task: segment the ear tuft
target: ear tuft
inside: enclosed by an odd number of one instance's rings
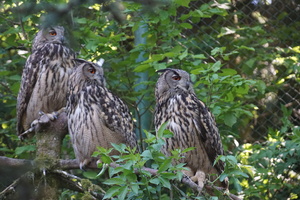
[[[77,64],[81,64],[87,62],[83,59],[76,59],[78,58],[74,59],[75,60]]]
[[[161,69],[156,71],[156,73],[162,73],[172,69],[168,68],[164,68],[166,69]]]

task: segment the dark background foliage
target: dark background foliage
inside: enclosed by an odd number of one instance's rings
[[[247,199],[297,199],[300,194],[298,184],[300,176],[299,172],[300,134],[299,128],[300,118],[300,89],[299,78],[300,40],[298,35],[300,23],[300,3],[294,0],[281,1],[277,0],[257,0],[185,1],[178,0],[170,1],[144,1],[140,3],[133,1],[99,2],[74,0],[67,2],[62,0],[54,1],[35,1],[27,0],[21,1],[5,0],[1,2],[0,15],[0,137],[0,156],[33,159],[35,154],[34,139],[20,143],[16,135],[16,99],[20,84],[22,69],[30,52],[32,40],[39,27],[59,24],[65,26],[69,44],[78,54],[80,58],[96,61],[100,58],[105,59],[104,69],[108,87],[128,104],[135,118],[137,134],[141,139],[145,137],[145,131],[153,133],[154,87],[158,76],[154,71],[168,67],[184,69],[191,74],[197,96],[208,105],[216,118],[227,156],[223,158],[228,163],[224,174],[230,178],[230,191],[241,194]],[[18,177],[19,173],[7,174],[5,170],[0,170],[0,187],[2,191],[13,179]],[[62,158],[75,158],[67,136],[64,141]],[[72,192],[65,191],[62,196],[72,196]],[[93,175],[86,173],[81,175],[91,179]]]

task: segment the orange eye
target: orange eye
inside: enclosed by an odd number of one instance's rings
[[[174,75],[173,77],[172,75],[172,79],[177,81],[181,80],[181,77],[177,75]]]
[[[96,70],[93,68],[89,68],[88,71],[93,74],[95,74]]]
[[[52,36],[56,36],[58,34],[54,31],[51,31],[48,33]]]

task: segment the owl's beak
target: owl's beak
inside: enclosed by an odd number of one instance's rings
[[[186,84],[186,89],[189,90],[190,88],[191,86],[192,88],[192,82],[191,81],[187,81]]]
[[[61,43],[64,44],[65,39],[63,35],[60,39]]]

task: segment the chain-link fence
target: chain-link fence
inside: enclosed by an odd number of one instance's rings
[[[205,0],[191,1],[188,7],[181,7],[179,13],[182,15],[186,14],[193,10],[200,12],[204,4],[209,3],[211,7],[226,9],[228,15],[216,15],[212,18],[205,18],[205,12],[200,20],[190,17],[185,21],[192,24],[193,28],[188,30],[184,33],[186,37],[191,37],[192,51],[197,51],[208,56],[215,61],[211,56],[211,50],[217,47],[226,47],[226,51],[234,51],[235,46],[242,45],[255,49],[252,51],[248,51],[232,57],[231,59],[222,61],[228,68],[232,68],[236,70],[244,77],[250,79],[262,80],[265,84],[265,92],[263,96],[258,97],[253,101],[246,102],[255,104],[258,107],[252,121],[248,125],[242,132],[244,141],[251,141],[263,139],[266,135],[269,128],[278,128],[282,125],[281,118],[283,115],[282,109],[286,108],[292,112],[290,121],[296,125],[300,125],[300,87],[298,70],[299,70],[299,52],[300,37],[298,36],[300,24],[300,2],[295,0],[233,0],[229,3],[223,2],[213,2]]]

